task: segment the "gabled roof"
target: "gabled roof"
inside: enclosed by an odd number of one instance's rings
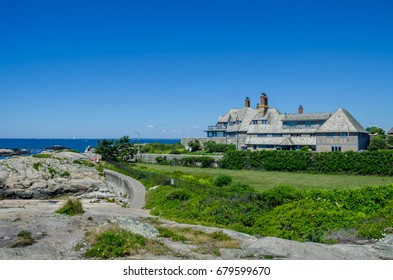
[[[285,146],[293,146],[294,144],[294,143],[291,138],[292,137],[289,137],[287,138],[280,143],[280,145]]]
[[[315,132],[322,133],[335,133],[339,132],[346,133],[350,132],[361,133],[368,133],[360,124],[346,109],[340,108]]]
[[[312,120],[316,121],[321,120],[325,120],[329,119],[332,114],[333,113],[311,113],[307,114],[285,114],[282,120],[283,121],[312,121]]]
[[[386,133],[389,134],[393,134],[393,128],[392,128]]]

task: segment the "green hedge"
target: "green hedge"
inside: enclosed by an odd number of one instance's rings
[[[354,152],[343,152],[345,153],[336,152],[316,153],[300,151],[230,151],[226,152],[221,163],[221,167],[234,170],[247,169],[274,171],[303,172],[315,173],[336,174],[373,175],[393,176],[393,151],[376,151]]]

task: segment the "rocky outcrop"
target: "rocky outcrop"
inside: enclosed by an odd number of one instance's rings
[[[23,157],[13,157],[0,161],[0,198],[4,198],[17,199],[15,198],[29,199],[33,198],[40,199],[45,199],[62,195],[85,196],[86,197],[90,196],[100,198],[115,196],[111,186],[108,185],[104,177],[100,175],[94,167],[88,167],[83,164],[84,160],[89,160],[85,155],[71,152],[61,152],[59,153],[47,153],[49,158]]]
[[[30,154],[30,151],[26,149],[0,149],[0,156],[12,156],[17,155]]]

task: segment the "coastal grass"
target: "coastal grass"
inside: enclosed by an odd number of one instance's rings
[[[280,172],[269,172],[263,171],[241,170],[213,169],[191,167],[169,166],[153,164],[137,163],[133,167],[161,173],[168,174],[177,171],[196,176],[210,176],[215,177],[219,175],[228,175],[232,177],[233,181],[249,185],[259,192],[279,186],[286,185],[292,186],[299,190],[312,189],[353,189],[368,186],[380,186],[393,184],[393,177],[342,175],[310,174],[302,173]]]
[[[169,252],[169,248],[157,241],[146,238],[141,235],[132,233],[132,232],[122,229],[117,224],[112,224],[110,225],[96,228],[89,232],[86,237],[91,246],[85,253],[86,257],[105,259],[108,259],[133,255],[142,255],[146,253],[157,255],[162,255]]]
[[[187,244],[197,245],[195,252],[206,254],[213,254],[217,256],[221,255],[219,249],[223,248],[230,249],[237,249],[241,247],[239,242],[233,239],[222,231],[217,231],[212,233],[208,233],[198,230],[193,229],[189,227],[182,227],[158,226],[157,229],[159,232],[161,237],[170,239],[175,242],[181,242]]]
[[[47,158],[51,158],[52,156],[51,154],[41,153],[40,154],[36,154],[32,155],[32,157],[37,158],[45,159]]]
[[[23,230],[19,232],[16,238],[12,243],[11,246],[12,248],[19,247],[23,247],[31,245],[35,243],[35,241],[33,237],[31,232],[24,230]]]
[[[74,198],[70,197],[72,198],[68,198],[61,208],[54,212],[65,215],[72,216],[77,215],[85,213],[84,212],[81,201],[78,199]]]

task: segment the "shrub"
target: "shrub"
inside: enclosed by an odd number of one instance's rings
[[[306,172],[311,173],[334,174],[374,175],[393,176],[393,151],[388,150],[374,151],[365,151],[360,153],[350,152],[346,152],[340,153],[336,152],[316,153],[310,153],[302,151],[270,151],[265,150],[256,152],[250,151],[230,151],[226,152],[220,164],[222,168],[237,170],[246,169],[251,169],[273,171]]]
[[[23,230],[19,232],[16,239],[11,243],[11,247],[13,248],[18,247],[22,247],[31,245],[36,242],[32,236],[31,232],[24,230]]]
[[[38,158],[45,158],[43,159],[47,158],[51,158],[52,156],[51,154],[41,153],[40,154],[36,154],[32,155],[33,157]]]
[[[111,225],[103,228],[99,228],[88,233],[87,238],[91,245],[91,247],[86,251],[85,256],[88,257],[93,257],[105,259],[128,256],[129,255],[142,254],[146,252],[157,255],[166,253],[169,249],[160,243],[146,238],[138,234],[135,234],[126,230],[122,229],[116,225]]]
[[[228,175],[217,175],[213,180],[213,185],[218,187],[222,187],[228,185],[232,182],[232,178]]]
[[[62,214],[65,215],[72,216],[84,213],[84,212],[81,201],[75,198],[68,198],[67,200],[61,208],[56,211],[56,213]]]
[[[39,171],[39,168],[43,166],[41,162],[37,162],[33,164],[33,168],[37,171]]]
[[[175,189],[166,195],[166,199],[171,200],[178,200],[182,201],[187,200],[193,196],[193,193],[190,191],[186,189]]]
[[[60,174],[60,176],[64,178],[66,178],[70,177],[70,172],[66,171]]]
[[[170,165],[170,161],[169,161],[165,158],[167,157],[159,156],[157,157],[156,158],[156,162],[160,165]]]
[[[236,150],[236,146],[233,144],[219,144],[213,141],[209,141],[204,143],[204,148],[207,152],[212,153],[221,153],[226,152],[232,150]]]
[[[189,142],[188,145],[191,149],[192,153],[193,152],[197,151],[201,149],[201,145],[199,141],[200,140],[193,140]]]

